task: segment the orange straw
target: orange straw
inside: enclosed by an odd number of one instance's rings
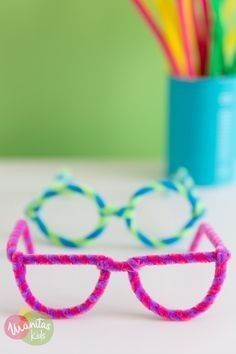
[[[181,30],[182,34],[184,48],[186,57],[188,73],[190,77],[194,77],[197,73],[195,67],[194,59],[195,53],[194,42],[193,44],[194,35],[193,31],[194,25],[193,20],[192,5],[191,0],[177,0]]]

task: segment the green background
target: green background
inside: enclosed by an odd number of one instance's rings
[[[147,27],[142,21],[130,0],[65,0],[1,0],[0,6],[0,156],[81,156],[150,158],[163,156],[165,145],[165,114],[166,68],[160,49]]]

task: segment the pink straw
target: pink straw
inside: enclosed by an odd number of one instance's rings
[[[161,30],[149,12],[142,3],[142,0],[133,0],[134,3],[141,15],[145,20],[153,32],[155,36],[159,41],[169,62],[172,72],[175,75],[179,75],[181,74],[179,68],[168,44]]]

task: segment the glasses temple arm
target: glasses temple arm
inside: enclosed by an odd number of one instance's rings
[[[190,246],[189,251],[191,252],[195,252],[199,247],[200,243],[202,240],[203,236],[206,236],[215,249],[221,248],[225,249],[225,247],[223,243],[219,237],[215,232],[209,225],[205,224],[201,224]]]
[[[27,254],[33,254],[34,252],[34,248],[31,235],[27,224],[24,220],[19,220],[16,224],[9,238],[9,240],[7,244],[7,257],[11,262],[14,255],[17,251],[19,240],[20,242],[21,237],[23,238],[24,244]]]
[[[186,168],[182,167],[183,168],[179,168],[175,174],[174,173],[173,178],[176,182],[177,181],[183,185],[186,189],[191,190],[195,189],[195,184],[193,179]]]
[[[61,184],[65,184],[65,185],[72,181],[73,180],[71,172],[69,170],[63,169],[65,170],[62,170],[58,173],[57,174],[53,179],[53,182],[52,180],[51,186]]]

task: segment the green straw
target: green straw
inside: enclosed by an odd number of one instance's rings
[[[222,17],[223,18],[224,30],[224,72],[226,75],[235,74],[236,72],[236,1],[234,0],[227,0],[224,4],[224,9]]]
[[[212,10],[213,14],[212,37],[210,52],[210,56],[209,71],[210,76],[218,76],[223,74],[224,70],[224,64],[223,45],[223,41],[224,33],[222,21],[221,16],[222,5],[224,0],[211,0]]]

